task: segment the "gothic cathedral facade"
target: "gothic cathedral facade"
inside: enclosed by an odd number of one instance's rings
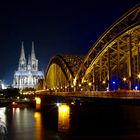
[[[22,89],[29,88],[35,88],[35,86],[37,83],[39,79],[43,79],[44,77],[44,76],[43,72],[38,70],[38,60],[36,58],[34,48],[34,44],[32,41],[32,45],[31,56],[28,57],[28,63],[25,56],[25,55],[23,42],[22,41],[21,52],[19,60],[18,70],[14,72],[13,87],[16,88]]]

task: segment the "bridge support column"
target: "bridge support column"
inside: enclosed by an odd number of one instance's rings
[[[40,97],[36,97],[35,99],[36,103],[36,110],[40,110],[41,108],[41,98]]]
[[[112,89],[110,87],[111,74],[110,65],[110,49],[108,49],[108,71],[107,69],[108,77],[108,90]]]
[[[128,46],[129,48],[129,57],[128,68],[129,82],[129,88],[130,90],[134,88],[131,86],[133,86],[132,82],[133,84],[132,70],[132,49],[131,38],[131,34],[129,34]]]
[[[70,123],[70,107],[67,105],[63,103],[64,104],[61,103],[58,107],[58,131],[63,132],[67,132],[68,131],[70,126],[69,127]]]
[[[120,53],[119,42],[117,42],[117,82],[118,86],[117,84],[118,88],[117,86],[118,90],[120,90]]]
[[[137,51],[137,73],[139,76],[140,72],[140,41],[137,46],[138,50]],[[140,91],[140,80],[139,82],[140,79],[138,75],[138,88]]]
[[[95,70],[95,65],[93,65],[93,91],[97,90],[94,88],[96,87],[95,80],[95,75],[94,68]]]
[[[99,90],[102,90],[102,58],[101,56],[100,63],[100,69],[99,82]]]

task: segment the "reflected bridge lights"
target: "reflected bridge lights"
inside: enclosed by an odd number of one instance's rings
[[[67,132],[69,130],[70,118],[70,108],[67,104],[63,103],[59,103],[58,108],[58,131],[61,132]]]

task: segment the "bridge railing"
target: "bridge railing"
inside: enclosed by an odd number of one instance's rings
[[[109,98],[131,98],[129,99],[133,98],[131,99],[136,98],[140,98],[140,90],[124,90],[108,91],[84,91],[68,92],[55,92],[44,90],[40,90],[35,92],[36,94],[37,95],[41,95],[56,96],[62,96],[77,97],[94,97]]]

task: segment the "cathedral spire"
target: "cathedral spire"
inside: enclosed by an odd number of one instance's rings
[[[24,49],[23,40],[21,44],[21,49],[20,60],[25,60],[25,54]]]
[[[26,70],[26,61],[24,49],[23,41],[22,40],[21,47],[21,52],[19,61],[19,65],[18,70]]]
[[[31,59],[35,59],[34,60],[36,59],[34,48],[34,42],[32,40],[32,48],[31,55]]]

